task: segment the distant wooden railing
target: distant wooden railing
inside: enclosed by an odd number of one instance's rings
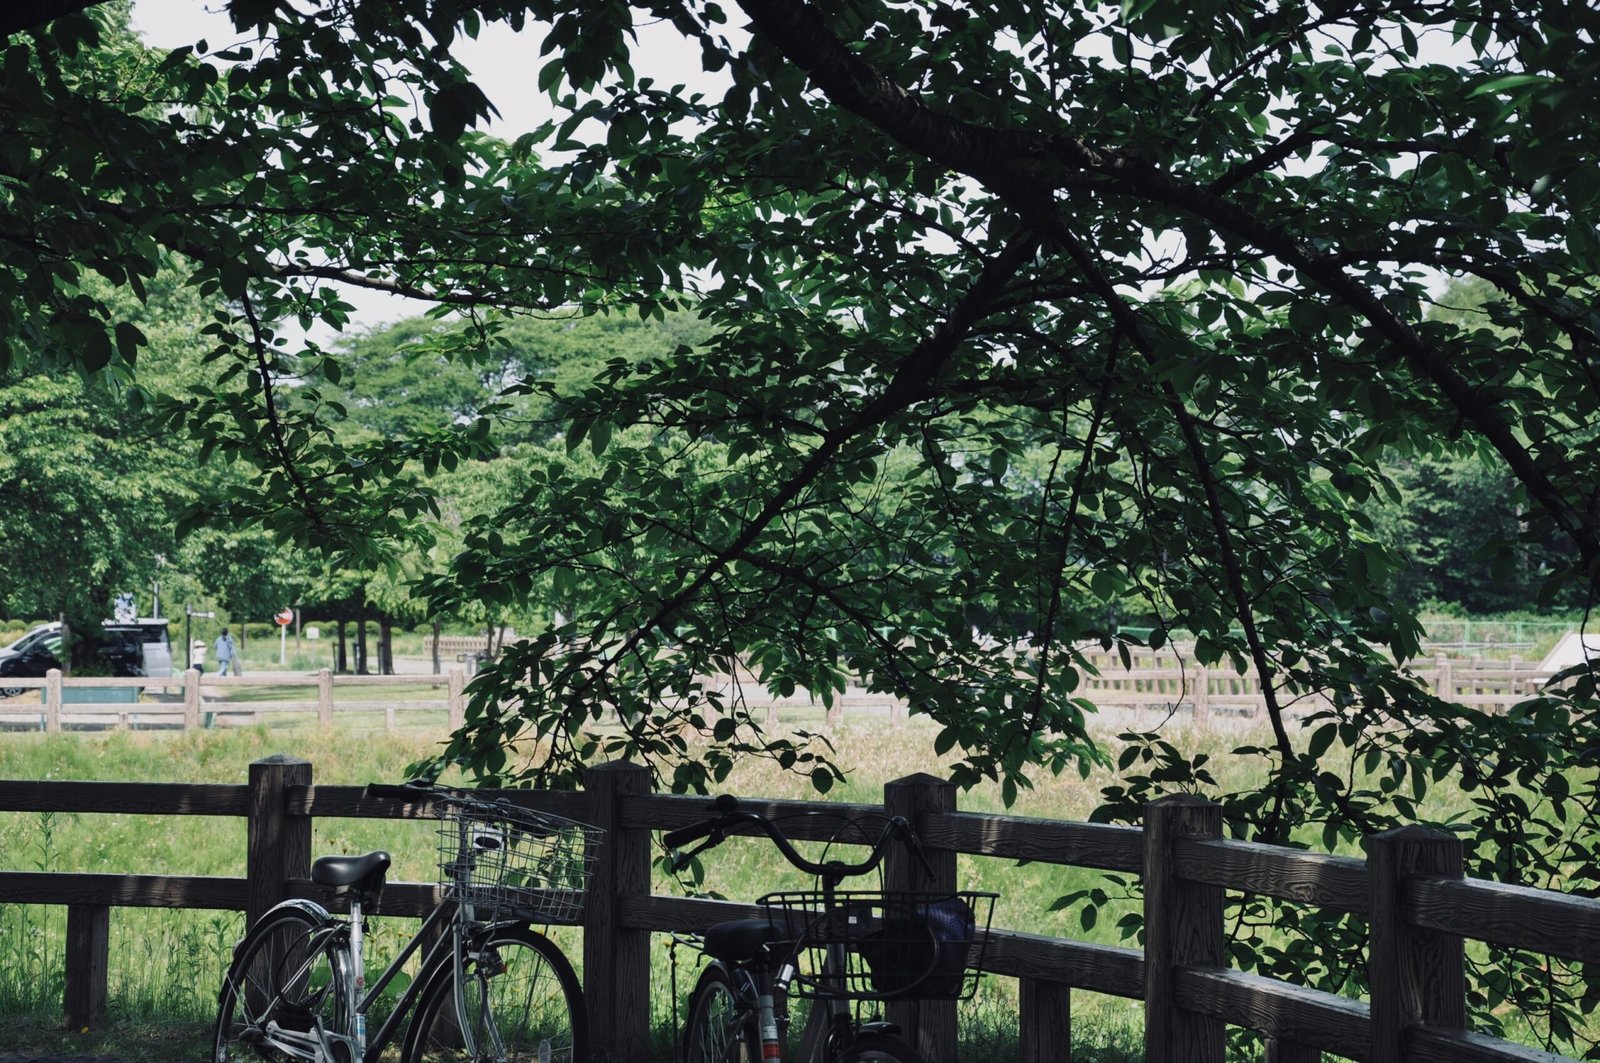
[[[20,698],[0,700],[0,719],[30,723],[36,720],[40,731],[62,732],[64,725],[135,726],[162,725],[197,728],[213,718],[256,720],[261,713],[314,712],[321,723],[332,724],[339,713],[382,711],[387,729],[396,727],[396,712],[419,709],[445,711],[452,729],[465,720],[465,674],[459,669],[440,674],[369,676],[335,675],[326,669],[312,675],[268,672],[239,677],[203,675],[192,669],[171,677],[65,677],[54,668],[43,678],[0,677],[0,687],[44,690],[42,701],[29,705]],[[85,701],[65,698],[65,691],[123,689],[181,691],[181,701]],[[336,700],[335,689],[378,690],[420,686],[445,689],[442,697],[428,699]],[[315,694],[303,699],[231,701],[226,695],[233,690],[285,687],[315,688]]]
[[[322,722],[333,722],[338,712],[383,710],[387,728],[396,727],[396,713],[414,709],[446,710],[452,729],[465,719],[467,673],[457,668],[442,675],[338,676],[325,669],[317,674],[261,673],[243,677],[198,676],[191,672],[169,678],[64,678],[54,671],[46,678],[3,678],[0,686],[46,690],[41,708],[36,713],[16,698],[0,701],[0,719],[36,719],[43,730],[59,731],[64,723],[127,726],[149,724],[197,726],[212,713],[230,719],[274,712],[315,712]],[[1185,716],[1201,723],[1228,718],[1253,719],[1264,713],[1265,700],[1255,675],[1187,663],[1168,651],[1133,653],[1126,668],[1118,655],[1096,652],[1086,655],[1100,675],[1085,676],[1077,692],[1102,707]],[[1439,654],[1428,668],[1416,667],[1412,672],[1426,688],[1449,701],[1501,713],[1538,692],[1553,675],[1515,657],[1507,661],[1452,659]],[[727,696],[741,695],[745,708],[776,726],[784,715],[823,715],[830,726],[866,716],[900,721],[908,717],[908,704],[890,695],[850,686],[826,709],[805,689],[788,698],[774,698],[751,675],[741,674],[737,680],[727,676],[707,677],[705,684]],[[63,690],[130,687],[181,690],[181,701],[128,703],[63,701]],[[442,698],[375,701],[335,701],[334,689],[419,686],[446,687]],[[247,687],[317,687],[315,698],[231,703],[218,695]],[[1294,712],[1303,714],[1325,705],[1318,698],[1297,701]]]
[[[1030,1063],[1068,1058],[1071,993],[1075,988],[1145,1001],[1145,1059],[1151,1063],[1221,1063],[1228,1024],[1264,1034],[1272,1063],[1311,1063],[1321,1051],[1368,1063],[1551,1063],[1562,1058],[1472,1032],[1466,1024],[1464,938],[1600,965],[1600,901],[1464,878],[1460,838],[1413,826],[1368,837],[1366,860],[1223,839],[1220,807],[1194,796],[1174,796],[1148,805],[1144,829],[959,812],[953,785],[923,774],[887,783],[882,805],[747,799],[745,807],[774,816],[826,810],[831,816],[789,821],[794,837],[832,840],[839,813],[868,821],[901,814],[913,822],[929,851],[927,865],[896,851],[885,868],[889,888],[954,889],[957,853],[1109,870],[1143,877],[1146,949],[1099,945],[1003,929],[987,933],[986,970],[1019,981],[1019,1060]],[[247,785],[0,781],[0,811],[244,816],[249,824],[244,878],[0,871],[0,902],[68,905],[66,1015],[70,1028],[97,1024],[104,1017],[111,907],[244,909],[252,919],[285,897],[316,895],[309,877],[313,817],[418,818],[425,808],[367,799],[359,787],[316,786],[306,761],[280,756],[252,764]],[[594,823],[608,832],[582,924],[585,990],[598,1059],[644,1060],[647,1052],[652,991],[649,958],[651,933],[694,931],[758,911],[747,904],[651,894],[653,832],[678,828],[705,816],[706,799],[651,793],[648,769],[615,762],[589,769],[583,793],[505,791],[512,801]],[[1227,969],[1224,936],[1225,890],[1242,891],[1359,914],[1367,920],[1370,1003]],[[948,1002],[892,1003],[890,1013],[932,1063],[954,1060],[957,1014]],[[393,883],[385,891],[377,912],[418,917],[434,903],[431,883]]]

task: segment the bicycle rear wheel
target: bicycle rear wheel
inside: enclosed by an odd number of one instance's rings
[[[923,1057],[911,1046],[900,1037],[884,1033],[870,1032],[858,1035],[851,1048],[836,1058],[835,1063],[924,1063]]]
[[[728,970],[718,963],[703,972],[691,996],[684,1036],[685,1063],[755,1063],[761,1059],[760,1045],[752,1015],[740,1007],[737,993]]]
[[[454,972],[448,963],[435,974],[408,1029],[402,1058],[408,1063],[459,1063],[492,1060],[496,1063],[587,1063],[589,1055],[585,1009],[577,978],[564,954],[548,938],[527,928],[510,926],[488,930],[463,959],[463,1008],[458,1016]]]
[[[341,988],[346,955],[334,940],[333,921],[301,908],[286,908],[268,913],[246,936],[223,982],[211,1060],[220,1063],[327,1059],[334,1063],[351,1063],[336,1054],[345,1045],[324,1035],[346,1036],[349,1021]]]

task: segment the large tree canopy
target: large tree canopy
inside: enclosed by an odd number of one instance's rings
[[[1523,519],[1497,551],[1546,589],[1591,598],[1600,561],[1597,407],[1597,16],[1584,4],[1482,0],[1058,4],[1004,0],[647,0],[637,8],[572,0],[235,0],[228,6],[247,43],[152,57],[120,30],[118,7],[34,0],[0,15],[0,351],[42,353],[114,376],[133,364],[144,336],[85,280],[93,272],[136,293],[175,254],[220,308],[210,336],[216,386],[146,404],[213,454],[257,463],[264,473],[233,506],[291,538],[366,555],[432,533],[432,472],[498,453],[499,421],[530,396],[558,416],[566,450],[525,454],[510,498],[460,529],[460,553],[426,588],[436,608],[509,606],[547,589],[572,611],[479,680],[468,724],[447,751],[491,775],[565,780],[595,748],[670,765],[675,786],[705,786],[739,749],[763,751],[828,787],[834,768],[796,740],[761,737],[734,697],[710,714],[700,678],[749,661],[769,686],[829,693],[848,675],[902,696],[941,725],[939,748],[964,753],[955,777],[1024,784],[1029,767],[1085,764],[1082,640],[1118,641],[1110,606],[1149,613],[1156,643],[1183,631],[1201,662],[1255,669],[1269,688],[1271,785],[1227,798],[1233,830],[1280,840],[1305,827],[1353,837],[1448,775],[1473,792],[1480,867],[1594,882],[1593,743],[1598,717],[1589,679],[1498,719],[1435,701],[1404,673],[1419,628],[1387,592],[1401,557],[1377,536],[1370,501],[1395,494],[1384,463],[1484,459],[1511,481]],[[696,311],[711,338],[665,357],[615,358],[587,381],[513,380],[505,402],[351,441],[334,433],[342,355],[285,349],[283,322],[345,322],[336,282],[412,294],[463,317],[429,352],[483,366],[505,339],[504,313]],[[478,132],[491,107],[450,48],[491,20],[527,30],[558,119],[509,143]],[[664,19],[728,86],[714,99],[634,76],[632,25]],[[1105,814],[1124,815],[1157,789],[1204,784],[1203,770],[1168,746],[1135,746]],[[1485,316],[1433,311],[1448,281],[1480,282]],[[1292,744],[1287,709],[1299,700],[1321,713],[1307,750]],[[715,746],[686,752],[683,723],[714,728]]]
[[[260,463],[265,479],[238,507],[295,538],[363,550],[425,532],[431,492],[412,471],[492,453],[496,406],[366,443],[334,441],[319,372],[337,385],[340,358],[284,350],[280,322],[346,319],[334,281],[413,294],[467,315],[440,353],[472,360],[504,340],[498,311],[696,308],[716,332],[699,350],[613,365],[560,397],[568,446],[593,449],[596,468],[552,463],[483,528],[432,592],[438,602],[514,599],[543,577],[583,589],[583,608],[504,675],[528,707],[518,719],[475,718],[480,754],[539,718],[564,748],[603,705],[639,722],[624,747],[669,755],[675,707],[699,702],[694,677],[751,658],[769,683],[826,691],[848,672],[908,697],[968,753],[973,777],[1083,756],[1074,644],[1108,631],[1106,602],[1131,599],[1196,640],[1196,656],[1257,669],[1273,689],[1277,757],[1293,762],[1281,703],[1313,689],[1367,703],[1412,697],[1371,647],[1413,651],[1417,626],[1382,595],[1397,557],[1374,539],[1361,505],[1386,484],[1380,456],[1491,455],[1526,501],[1526,541],[1564,540],[1574,561],[1547,575],[1589,589],[1600,553],[1593,432],[1594,116],[1581,105],[1596,75],[1593,14],[1571,5],[1254,5],[835,4],[744,0],[736,45],[720,5],[511,3],[230,4],[247,44],[151,57],[118,29],[118,9],[64,2],[11,8],[0,147],[0,328],[11,356],[40,349],[94,372],[133,361],[144,337],[84,281],[89,270],[137,292],[171,254],[186,255],[196,287],[224,304],[211,330],[219,386],[155,409],[215,451]],[[473,131],[491,107],[449,46],[491,19],[530,29],[547,58],[537,78],[565,118],[507,143]],[[628,62],[633,18],[667,18],[730,83],[717,100],[635,78]],[[1475,277],[1492,289],[1491,327],[1428,312],[1446,277]],[[511,389],[556,392],[535,375]]]

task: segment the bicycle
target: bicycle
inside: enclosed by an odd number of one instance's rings
[[[735,798],[718,797],[712,817],[664,836],[674,874],[743,824],[761,829],[791,865],[820,879],[820,890],[772,892],[759,899],[765,916],[717,923],[705,932],[700,947],[711,958],[690,996],[683,1042],[685,1063],[779,1063],[789,1056],[789,995],[812,1000],[793,1063],[922,1063],[922,1058],[892,1023],[863,1017],[864,1004],[894,1000],[961,999],[972,996],[981,972],[983,940],[975,931],[987,931],[996,894],[977,891],[919,892],[839,889],[845,879],[877,871],[893,843],[904,842],[927,866],[914,831],[902,817],[890,818],[866,859],[857,863],[807,860],[769,817],[740,809]],[[708,839],[685,853],[676,850],[702,839]]]
[[[387,852],[321,857],[311,867],[313,883],[349,897],[349,918],[338,918],[314,900],[287,899],[266,912],[239,942],[222,988],[211,1063],[245,1060],[375,1063],[409,1015],[400,1057],[404,1063],[484,1061],[499,1063],[588,1063],[588,1035],[582,994],[571,964],[556,944],[530,925],[577,922],[603,832],[587,825],[453,789],[412,783],[403,786],[369,785],[367,796],[431,801],[439,818],[440,899],[415,936],[370,986],[365,982],[363,910],[377,904],[392,859]],[[391,984],[402,987],[392,1011],[369,1038],[366,1020],[372,1005]],[[407,985],[400,976],[404,963],[421,951],[420,973]]]

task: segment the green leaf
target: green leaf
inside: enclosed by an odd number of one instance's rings
[[[1494,78],[1477,86],[1466,95],[1468,99],[1486,95],[1507,93],[1517,89],[1554,84],[1554,79],[1546,75],[1528,74],[1512,74]]]

